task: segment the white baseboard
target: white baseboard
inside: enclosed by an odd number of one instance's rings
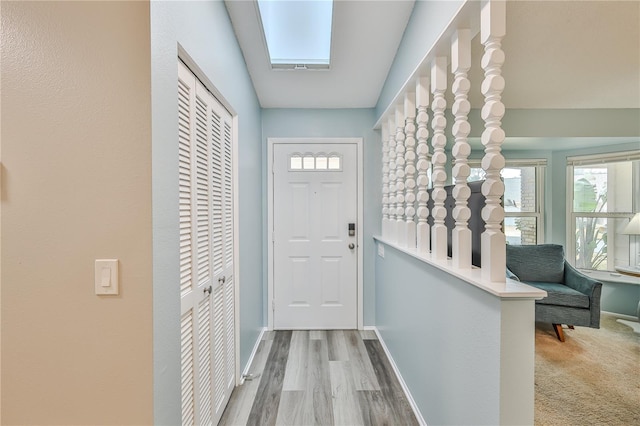
[[[605,311],[601,311],[601,313],[609,314],[618,318],[633,321],[638,322],[638,317],[629,315],[612,312]]]
[[[363,330],[366,331],[372,331],[376,332],[376,335],[378,335],[377,330],[375,326],[363,326]]]
[[[399,382],[418,421],[420,425],[426,426],[427,424],[422,415],[418,407],[395,362],[378,330],[376,326],[365,326],[364,329],[367,330],[373,330],[376,334],[381,345],[388,359]]]
[[[260,332],[258,337],[254,345],[252,352],[242,373],[240,380],[240,385],[244,384],[245,378],[247,374],[248,374],[259,346],[260,342],[261,342],[265,332],[268,331],[267,327],[263,327]]]

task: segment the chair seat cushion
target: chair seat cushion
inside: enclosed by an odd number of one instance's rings
[[[586,295],[574,289],[563,284],[543,282],[525,282],[528,284],[547,292],[548,296],[535,302],[541,304],[563,306],[581,308],[589,308],[590,304],[589,297]]]

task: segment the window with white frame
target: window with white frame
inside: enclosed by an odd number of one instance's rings
[[[299,153],[295,153],[289,156],[289,171],[342,171],[342,157],[338,154],[332,153],[328,154],[322,153],[307,153],[303,154]]]
[[[505,214],[504,225],[504,231],[507,243],[524,245],[539,244],[544,242],[543,207],[544,173],[546,166],[546,159],[533,159],[531,160],[509,160],[501,173],[505,186],[505,192],[503,197]],[[471,172],[468,181],[476,181],[485,179],[485,173],[478,162],[470,161]]]
[[[567,259],[579,269],[613,271],[616,266],[625,266],[630,264],[632,248],[630,244],[630,236],[624,233],[624,229],[640,206],[638,194],[640,187],[640,152],[625,152],[606,155],[571,157],[567,159],[568,184],[567,193],[568,210],[567,227]]]

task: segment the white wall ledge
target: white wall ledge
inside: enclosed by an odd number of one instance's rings
[[[617,272],[609,271],[597,271],[591,270],[579,269],[579,273],[580,272],[592,278],[600,281],[612,283],[621,283],[635,285],[640,285],[640,277],[636,277],[629,275],[622,274]]]
[[[547,296],[546,292],[531,286],[507,278],[505,283],[496,282],[492,282],[482,278],[481,269],[476,267],[469,269],[459,269],[454,267],[451,259],[441,260],[431,259],[431,252],[425,256],[418,253],[416,249],[401,247],[394,243],[380,236],[374,236],[374,240],[393,248],[425,263],[437,268],[495,296],[506,299],[531,299],[538,300]]]

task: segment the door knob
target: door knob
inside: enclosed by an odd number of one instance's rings
[[[353,250],[355,248],[355,244],[354,243],[350,243],[348,246],[350,250],[351,249]]]

